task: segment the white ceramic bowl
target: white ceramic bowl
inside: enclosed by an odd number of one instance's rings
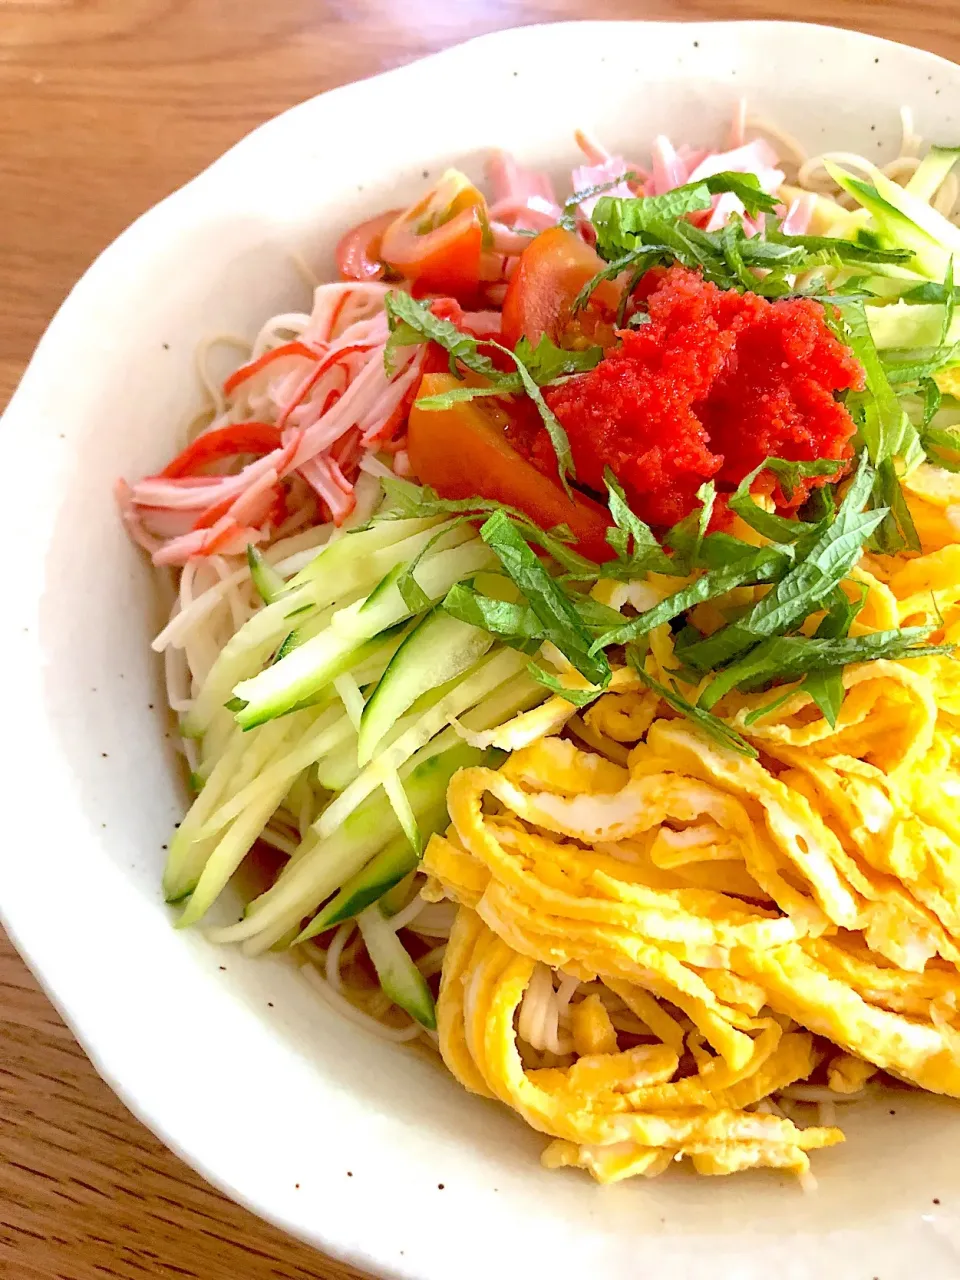
[[[1,640],[8,742],[0,783],[6,826],[0,872],[0,909],[12,936],[102,1073],[140,1118],[224,1191],[305,1240],[381,1274],[440,1280],[522,1276],[739,1280],[821,1276],[860,1280],[960,1275],[960,1116],[955,1103],[920,1095],[851,1112],[846,1146],[814,1156],[819,1195],[803,1196],[795,1182],[765,1172],[709,1181],[681,1172],[601,1190],[583,1175],[540,1170],[541,1139],[503,1109],[469,1096],[434,1063],[337,1019],[283,960],[249,960],[173,930],[158,889],[165,842],[185,803],[169,744],[156,663],[148,645],[161,620],[153,573],[123,535],[110,494],[115,476],[146,473],[166,459],[198,396],[191,356],[200,337],[221,330],[253,334],[265,316],[308,299],[287,250],[295,248],[327,275],[337,234],[362,215],[413,196],[427,175],[454,161],[477,173],[485,147],[505,144],[526,161],[569,166],[575,126],[591,127],[610,145],[635,155],[660,130],[682,139],[718,140],[740,94],[815,150],[827,144],[889,158],[899,137],[899,105],[912,105],[920,133],[939,141],[960,142],[960,68],[930,55],[856,34],[802,24],[580,24],[527,28],[492,36],[303,104],[257,130],[189,185],[137,221],[88,271],[51,324],[3,421],[7,560]]]

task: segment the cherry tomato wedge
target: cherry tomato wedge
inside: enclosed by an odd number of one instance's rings
[[[604,281],[594,290],[587,305],[577,313],[573,313],[573,303],[581,289],[606,266],[595,251],[573,232],[558,226],[546,230],[533,239],[521,255],[508,287],[502,310],[503,339],[512,348],[523,335],[535,345],[544,333],[561,348],[575,349],[594,344],[609,345],[613,338],[613,325],[621,291],[613,281]]]
[[[565,522],[577,537],[577,550],[599,563],[614,556],[604,537],[611,523],[606,509],[590,499],[579,495],[572,502],[561,487],[533,467],[509,444],[503,432],[509,418],[503,408],[486,399],[459,403],[444,411],[422,410],[413,404],[409,417],[407,449],[412,471],[422,482],[434,488],[443,497],[462,499],[476,496],[518,508],[545,530]],[[421,379],[419,397],[440,394],[464,384],[448,373],[429,373]]]
[[[458,171],[449,169],[426,196],[396,217],[382,232],[381,257],[391,269],[410,280],[420,293],[445,293],[462,300],[472,299],[477,293],[481,277],[481,261],[487,229],[486,203],[481,193]]]
[[[359,224],[346,233],[339,242],[336,249],[336,262],[342,278],[369,281],[381,279],[386,271],[381,256],[382,240],[384,232],[402,211],[390,210]]]

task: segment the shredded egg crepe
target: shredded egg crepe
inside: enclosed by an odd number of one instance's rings
[[[771,696],[729,694],[720,710],[759,752],[754,760],[715,742],[672,711],[629,670],[618,670],[608,692],[580,714],[560,697],[497,734],[513,752],[500,769],[468,768],[453,777],[447,798],[452,825],[426,849],[427,898],[455,900],[460,910],[444,961],[437,1028],[444,1062],[466,1089],[504,1102],[551,1140],[542,1157],[547,1167],[578,1165],[602,1182],[658,1173],[685,1155],[700,1173],[718,1174],[765,1166],[807,1174],[810,1151],[843,1141],[836,1127],[801,1127],[777,1105],[779,1092],[813,1077],[836,1095],[857,1095],[878,1070],[933,1092],[960,1097],[960,779],[956,666],[945,656],[909,662],[878,661],[845,668],[845,699],[833,728],[801,688],[764,715],[751,717]],[[960,546],[935,547],[919,558],[865,557],[855,574],[868,593],[857,625],[869,629],[938,619],[947,638],[960,633]],[[649,665],[667,674],[675,664],[668,626],[652,634]],[[947,495],[920,474],[911,492],[912,506],[922,485],[941,502]]]

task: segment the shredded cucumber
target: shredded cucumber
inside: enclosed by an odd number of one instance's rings
[[[163,881],[164,895],[169,902],[178,902],[192,892],[215,845],[219,826],[209,833],[203,830],[217,808],[246,786],[255,784],[253,780],[280,745],[295,733],[302,732],[310,717],[308,712],[301,720],[291,717],[289,721],[265,726],[256,736],[246,736],[236,731],[171,841]]]
[[[337,611],[324,631],[251,679],[243,680],[232,692],[247,704],[236,716],[237,723],[248,728],[280,715],[322,690],[338,674],[348,669],[357,658],[361,646],[383,631],[410,617],[411,612],[394,584],[380,598],[372,608],[365,609],[363,600]],[[439,552],[421,562],[413,574],[417,583],[431,601],[439,600],[459,580],[491,564],[495,556],[478,538],[462,545]]]
[[[428,711],[390,746],[372,761],[350,785],[327,808],[313,826],[319,836],[328,838],[352,811],[382,784],[386,771],[398,769],[447,725],[452,718],[459,715],[525,667],[529,660],[523,655],[510,650],[502,650],[483,661],[469,674],[457,682],[447,695]]]
[[[876,229],[884,241],[895,247],[909,249],[914,255],[912,266],[928,279],[940,281],[944,278],[951,256],[960,255],[960,229],[924,201],[888,178],[878,169],[871,169],[872,185],[854,177],[839,166],[829,161],[824,161],[827,171],[843,190],[854,197],[870,214]]]
[[[224,943],[250,940],[248,950],[255,952],[267,949],[305,917],[313,913],[340,886],[368,863],[371,858],[401,833],[400,824],[382,789],[355,809],[329,838],[308,837],[300,857],[290,860],[273,886],[251,903],[243,920],[213,933],[215,939]],[[418,820],[445,804],[446,788],[454,772],[481,759],[484,753],[459,742],[447,750],[418,761],[411,761],[400,773],[410,805]]]
[[[899,302],[888,306],[869,306],[865,308],[871,333],[878,349],[883,350],[902,348],[936,348],[941,344],[945,310],[944,305],[932,304],[911,304]],[[960,340],[960,312],[952,320],[945,339],[949,345]]]
[[[906,192],[922,201],[929,203],[960,158],[960,148],[954,147],[948,148],[933,145],[905,186]]]
[[[339,891],[321,910],[297,938],[296,942],[303,942],[350,918],[379,899],[417,867],[419,859],[406,836],[402,835],[390,841],[362,870],[347,880]],[[447,812],[444,806],[435,810],[422,820],[422,831],[425,837],[443,828],[447,820]]]
[[[375,904],[361,913],[356,919],[365,944],[376,971],[382,988],[391,1000],[427,1029],[435,1030],[437,1025],[434,1001],[426,981],[407,952],[391,924],[384,916],[379,906]]]
[[[359,730],[357,758],[361,767],[367,764],[392,725],[425,693],[466,673],[493,645],[493,635],[447,615],[439,606],[426,615],[398,649],[364,708]]]
[[[269,604],[280,598],[286,587],[285,580],[265,559],[256,546],[250,544],[247,548],[247,557],[251,578],[255,588],[265,604]]]
[[[181,728],[186,736],[201,737],[231,695],[235,685],[260,669],[276,647],[292,633],[302,632],[319,611],[346,606],[369,592],[394,564],[403,563],[420,552],[436,534],[439,519],[388,521],[342,537],[323,546],[311,562],[287,583],[284,595],[251,617],[230,639],[218,656]]]
[[[459,728],[481,732],[544,700],[548,692],[526,673],[527,656],[502,646],[491,634],[452,618],[438,605],[453,584],[481,575],[503,588],[496,557],[467,521],[384,519],[354,534],[337,536],[287,579],[254,546],[248,549],[249,578],[264,604],[221,649],[184,721],[184,732],[200,739],[196,778],[199,790],[172,843],[163,881],[168,900],[182,904],[181,928],[203,919],[258,838],[268,839],[288,857],[272,886],[248,905],[241,922],[209,930],[215,941],[242,943],[249,954],[306,940],[343,919],[356,917],[385,993],[426,1027],[436,1026],[431,993],[379,901],[417,869],[424,840],[447,825],[446,788],[457,769],[500,757],[463,742]]]

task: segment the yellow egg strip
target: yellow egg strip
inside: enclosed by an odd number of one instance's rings
[[[621,743],[635,743],[644,735],[657,714],[658,700],[655,694],[648,690],[624,692],[620,694],[610,693],[604,695],[584,712],[584,719],[588,726],[598,733]]]
[[[771,693],[751,695],[740,700],[731,699],[730,717],[732,724],[765,749],[775,753],[778,745],[808,748],[831,755],[847,754],[870,760],[885,770],[918,762],[929,751],[937,721],[937,703],[929,682],[914,670],[917,664],[880,661],[846,667],[843,678],[846,695],[835,730],[815,708],[808,694],[799,691],[770,717],[761,718],[748,728],[746,718],[751,711],[771,701]]]
[[[629,780],[629,770],[593,753],[579,750],[568,740],[552,737],[543,739],[521,750],[515,751],[501,767],[499,774],[526,788],[548,787],[554,792],[571,795],[587,792],[596,793],[617,793]]]
[[[861,902],[851,887],[848,874],[851,861],[833,832],[829,830],[804,797],[797,795],[771,775],[760,763],[714,746],[686,725],[675,721],[656,721],[648,734],[648,744],[678,772],[677,782],[682,786],[684,777],[717,783],[748,805],[760,806],[759,818],[781,858],[807,881],[820,907],[832,922],[854,928],[860,914]],[[776,900],[778,885],[767,882],[751,867],[751,873]],[[786,911],[795,905],[779,902]]]
[[[844,1049],[933,1092],[960,1096],[960,1058],[955,1057],[942,1032],[929,1022],[910,1019],[871,1004],[805,950],[806,945],[824,946],[824,940],[805,940],[772,953],[738,954],[735,963],[745,975],[764,984],[771,1006]]]
[[[519,955],[475,918],[456,925],[449,979],[445,971],[438,1008],[441,1050],[453,1073],[478,1093],[478,1074],[486,1089],[519,1112],[534,1128],[577,1145],[606,1146],[629,1142],[641,1147],[705,1153],[718,1144],[750,1142],[768,1143],[774,1150],[790,1147],[809,1149],[842,1140],[838,1131],[826,1129],[799,1130],[791,1121],[776,1116],[730,1109],[665,1109],[658,1112],[633,1109],[649,1082],[676,1068],[677,1058],[664,1046],[640,1046],[636,1049],[583,1058],[571,1068],[526,1073],[522,1065],[514,1029],[515,1016],[536,962]],[[771,1046],[779,1031],[770,1024],[763,1033]],[[473,1070],[466,1067],[463,1058],[464,1044],[472,1057]],[[622,1092],[623,1085],[634,1085],[629,1093]],[[459,916],[473,915],[463,907]]]
[[[642,1147],[638,1144],[627,1142],[605,1146],[592,1146],[558,1139],[548,1145],[540,1158],[544,1168],[578,1167],[589,1171],[599,1183],[607,1185],[634,1176],[654,1177],[664,1172],[675,1158],[674,1150]]]

